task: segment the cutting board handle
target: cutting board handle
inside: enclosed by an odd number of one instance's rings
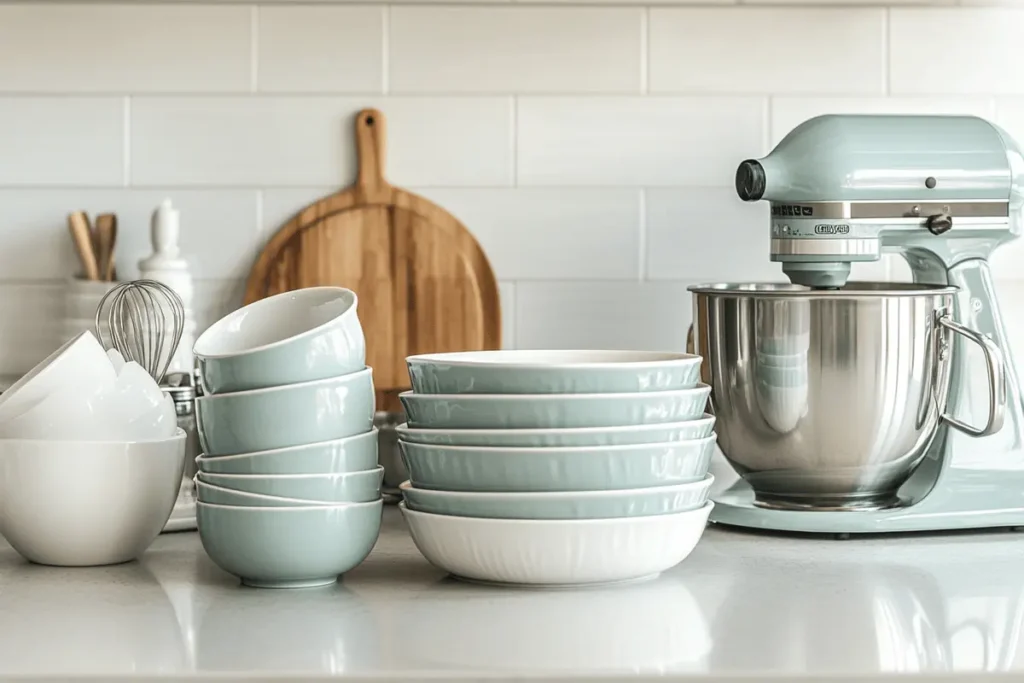
[[[378,110],[370,108],[360,111],[356,118],[356,135],[358,167],[356,185],[368,198],[375,197],[390,188],[384,177],[386,129],[386,121],[384,115]]]

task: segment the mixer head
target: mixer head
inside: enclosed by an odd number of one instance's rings
[[[742,161],[736,173],[736,190],[743,201],[769,200],[771,207],[771,260],[779,262],[792,283],[817,288],[837,288],[845,285],[853,262],[879,260],[883,248],[910,253],[918,250],[936,254],[947,266],[963,258],[986,257],[992,248],[1021,234],[1019,215],[1024,202],[1024,158],[1014,141],[1000,128],[980,118],[962,116],[828,115],[811,119],[792,130],[765,159]]]

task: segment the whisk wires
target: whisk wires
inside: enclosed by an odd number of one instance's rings
[[[119,284],[104,295],[97,308],[94,321],[96,334],[105,348],[117,350],[126,360],[136,362],[159,383],[165,375],[175,355],[184,330],[185,316],[183,303],[174,291],[162,283],[152,280],[137,280]]]

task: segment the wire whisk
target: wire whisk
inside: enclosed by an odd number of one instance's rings
[[[122,283],[108,291],[100,301],[94,319],[96,335],[105,348],[117,350],[126,361],[136,361],[158,384],[162,381],[174,357],[184,331],[185,313],[181,299],[172,289],[155,280],[135,280]],[[102,322],[106,322],[106,332],[103,328]]]

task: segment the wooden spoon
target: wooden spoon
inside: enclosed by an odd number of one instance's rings
[[[95,281],[100,280],[100,274],[95,252],[94,251],[91,231],[87,215],[81,211],[70,214],[68,218],[69,228],[80,260],[82,264],[84,279]]]
[[[98,268],[101,280],[109,282],[114,280],[114,253],[117,231],[117,220],[115,214],[102,214],[97,217],[96,224],[98,263]]]

